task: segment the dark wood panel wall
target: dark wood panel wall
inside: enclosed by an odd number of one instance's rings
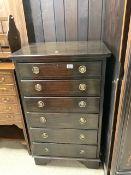
[[[124,10],[124,6],[125,0],[105,0],[105,6],[104,29],[104,35],[103,39],[104,41],[108,46],[114,55],[115,57],[119,58],[120,48],[121,41],[122,29],[123,20]]]
[[[105,124],[106,126],[104,132],[108,133],[106,134],[104,141],[105,157],[104,155],[105,161],[104,159],[106,169],[108,170],[111,168],[112,154],[114,147],[114,139],[116,128],[116,123],[118,119],[117,112],[118,114],[118,109],[120,94],[121,86],[124,74],[124,68],[125,56],[127,40],[127,37],[129,25],[130,13],[129,13],[131,5],[130,6],[131,1],[129,0],[105,0],[105,13],[104,18],[103,39],[106,44],[108,47],[112,52],[115,58],[115,66],[113,78],[111,92],[110,97],[109,112],[107,116],[106,114],[107,120]]]
[[[102,39],[103,25],[103,13],[104,9],[103,6],[105,0],[28,0],[30,4],[32,20],[33,22],[35,38],[36,42],[41,42],[46,41],[44,42],[53,41],[65,41],[86,40],[98,40]]]

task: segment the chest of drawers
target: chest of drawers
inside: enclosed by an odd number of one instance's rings
[[[102,42],[70,42],[62,43],[56,42],[58,43],[48,43],[34,44],[23,48],[14,54],[12,58],[16,65],[16,73],[20,90],[24,112],[24,114],[30,141],[32,153],[35,159],[36,164],[45,164],[49,161],[55,159],[60,159],[77,160],[83,163],[88,167],[93,168],[98,168],[100,161],[100,152],[101,132],[103,112],[104,88],[106,60],[110,55],[110,51],[105,46]]]

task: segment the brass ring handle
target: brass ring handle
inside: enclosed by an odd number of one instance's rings
[[[84,134],[80,134],[80,138],[79,136],[80,140],[85,140],[85,135]]]
[[[79,120],[80,124],[82,124],[82,125],[86,123],[88,121],[83,117],[82,116]]]
[[[80,154],[84,154],[85,152],[85,150],[80,150]]]
[[[79,90],[84,91],[86,90],[86,84],[82,83],[83,84],[79,84]]]
[[[0,83],[3,82],[4,82],[5,78],[3,76],[0,81]]]
[[[41,108],[45,106],[45,103],[42,101],[38,101],[37,103],[39,108]]]
[[[49,152],[49,149],[48,148],[44,148],[44,152],[47,152],[45,153]]]
[[[86,66],[82,65],[79,67],[79,72],[83,74],[86,72]]]
[[[42,89],[42,85],[40,84],[36,84],[35,87],[36,92],[37,91],[41,91]]]
[[[7,103],[9,100],[8,96],[7,98],[2,98],[2,101],[5,103]]]
[[[35,66],[32,67],[32,72],[35,74],[39,74],[39,67]]]
[[[84,108],[85,108],[87,104],[86,103],[85,101],[81,101],[78,103],[79,107]]]
[[[40,117],[40,122],[42,123],[46,123],[46,118],[44,117]]]
[[[46,139],[47,137],[48,139],[48,134],[46,133],[42,133],[42,138]]]

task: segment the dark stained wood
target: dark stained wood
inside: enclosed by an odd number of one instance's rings
[[[52,41],[56,41],[55,28],[54,13],[54,7],[53,9],[54,3],[53,5],[53,0],[48,1],[46,0],[41,0],[41,11],[38,13],[42,13],[42,21],[44,30],[44,34],[45,42]]]
[[[37,0],[33,1],[35,0],[30,0],[30,5],[32,17],[33,19],[31,20],[35,21],[34,26],[35,40],[36,42],[40,42],[44,41],[44,34],[43,23],[41,11],[41,1],[39,0],[35,1]]]
[[[110,49],[114,55],[118,58],[119,58],[120,49],[121,39],[122,26],[123,22],[124,6],[125,1],[123,0],[106,0],[105,3],[105,12],[104,29],[104,34],[103,39],[104,41]]]
[[[63,143],[68,143],[85,144],[97,144],[97,130],[84,130],[68,129],[52,129],[36,128],[32,128],[29,130],[31,138],[33,142],[46,142]],[[43,137],[43,134],[45,134],[49,136],[46,138]],[[81,139],[81,135],[85,137],[84,139]]]
[[[31,1],[31,0],[30,1],[24,0],[22,1],[23,5],[23,9],[25,16],[25,20],[27,32],[28,39],[29,43],[31,43],[35,42],[35,35],[38,35],[34,32],[34,28],[35,24],[33,24],[33,19],[31,18],[36,18],[32,16],[32,13],[34,13],[31,9],[31,2],[34,2],[35,4],[35,1]],[[38,0],[37,2],[39,3]],[[37,10],[37,7],[36,8]],[[37,24],[37,21],[36,22]]]
[[[65,24],[64,19],[65,21],[64,17],[65,19],[64,8],[64,0],[54,0],[54,9],[55,23],[56,37],[56,41],[65,41]]]
[[[70,78],[74,77],[75,79],[78,78],[83,78],[90,77],[94,76],[99,77],[101,76],[101,62],[99,61],[95,62],[89,61],[91,62],[66,62],[48,63],[40,63],[42,64],[36,63],[18,63],[17,65],[20,73],[21,79],[42,79],[49,79],[56,78],[54,79],[66,78]],[[86,71],[83,73],[80,72],[80,66],[84,66],[86,67]],[[40,71],[37,74],[33,73],[33,67],[38,67],[36,68]]]
[[[131,159],[130,161],[131,153],[131,140],[128,138],[130,138],[131,130],[131,112],[130,108],[131,104],[131,86],[130,88],[131,80],[131,22],[130,20],[129,28],[128,39],[126,53],[124,68],[124,75],[121,88],[120,95],[119,105],[117,119],[115,137],[114,142],[114,146],[112,158],[111,167],[111,171],[112,173],[123,174],[130,174],[131,166]]]
[[[51,161],[52,160],[58,160],[60,161],[65,160],[72,161],[76,160],[80,162],[86,166],[87,168],[91,168],[98,169],[100,164],[100,160],[98,159],[90,159],[76,158],[72,158],[58,157],[49,157],[45,156],[47,157],[41,156],[36,156],[34,157],[36,165],[45,165]]]
[[[96,158],[96,154],[97,146],[83,145],[66,144],[62,144],[46,143],[33,143],[32,146],[32,150],[34,157],[35,155],[38,156],[52,156],[56,157],[58,156],[62,157],[61,156],[69,157],[86,158]]]
[[[26,106],[26,110],[29,112],[80,112],[95,113],[99,113],[99,110],[100,98],[90,97],[71,97],[57,97],[59,98],[53,97],[45,97],[37,98],[39,97],[30,98],[26,97],[24,98]],[[43,103],[44,103],[45,106],[41,107],[38,107],[38,105],[39,101]],[[84,101],[85,107],[79,107],[79,104],[82,103],[82,105]]]
[[[89,0],[89,23],[88,36],[88,40],[99,40],[101,39],[101,35],[102,21],[103,23],[102,18],[102,0]]]
[[[70,0],[72,1],[68,0],[64,0],[65,12],[65,21],[66,37],[66,41],[73,41],[77,40],[77,1],[75,0]]]
[[[38,56],[39,57],[48,58],[45,56],[52,56],[55,58],[59,57],[60,56],[79,56],[79,54],[82,58],[82,56],[86,56],[86,59],[91,57],[93,59],[96,55],[98,60],[99,57],[106,57],[110,56],[111,53],[104,44],[103,42],[99,41],[94,41],[96,42],[90,41],[88,42],[84,41],[78,42],[73,41],[75,42],[53,42],[41,43],[37,43],[29,45],[26,46],[21,49],[13,54],[12,56],[14,60],[18,58],[19,57],[24,57],[23,59],[27,57],[28,57],[28,59],[35,57],[35,63]],[[76,58],[77,60],[77,57]]]
[[[58,128],[70,128],[87,129],[98,129],[98,119],[99,115],[98,114],[94,114],[80,113],[82,114],[74,113],[40,113],[27,113],[26,116],[26,118],[30,127],[35,127]],[[84,122],[80,121],[83,119],[84,119]]]
[[[61,96],[96,96],[100,96],[100,80],[98,79],[89,79],[85,80],[80,79],[82,80],[50,80],[46,81],[48,80],[43,81],[45,80],[37,81],[39,80],[33,81],[35,80],[31,81],[25,80],[27,81],[22,80],[21,83],[21,84],[23,91],[24,96]],[[85,89],[80,89],[83,88]]]
[[[78,13],[77,11],[78,15],[78,20],[77,18],[78,22],[78,40],[80,41],[84,40],[86,41],[88,37],[88,20],[89,16],[88,15],[89,11],[88,4],[88,0],[78,0]]]
[[[104,3],[105,0],[52,0],[48,1],[40,0],[36,1],[30,0],[31,5],[29,7],[29,3],[25,2],[25,0],[24,1],[24,6],[26,17],[26,21],[28,29],[29,36],[31,42],[31,35],[33,36],[35,31],[36,42],[47,41],[60,41],[89,40],[97,40],[102,39],[103,26],[104,18],[104,13],[103,9]],[[32,22],[34,26],[34,31],[29,28],[30,23],[32,27]],[[43,37],[43,30],[44,31],[45,41]],[[30,15],[29,11],[31,11],[32,15]],[[30,30],[32,34],[29,33]],[[89,34],[89,39],[88,37]]]
[[[105,3],[105,13],[104,34],[104,41],[110,49],[115,57],[116,59],[114,75],[112,83],[112,87],[111,104],[110,102],[111,107],[109,113],[109,122],[107,128],[108,128],[107,135],[107,141],[105,140],[106,145],[105,146],[106,149],[105,154],[106,152],[105,159],[105,167],[109,172],[111,168],[112,154],[114,142],[115,131],[116,125],[116,121],[118,121],[117,115],[118,113],[118,106],[120,102],[119,101],[121,85],[124,73],[123,71],[124,69],[124,65],[125,57],[127,36],[129,25],[129,24],[131,1],[125,0],[112,0],[110,1],[106,0]],[[115,159],[113,167],[114,166],[115,167],[117,162]],[[117,171],[110,172],[114,174],[117,173],[115,172]],[[117,146],[118,148],[118,144],[116,144]]]
[[[102,42],[60,42],[54,43],[36,44],[29,46],[14,54],[12,58],[16,63],[17,76],[21,94],[23,107],[25,115],[25,119],[28,129],[31,146],[34,142],[57,143],[55,144],[69,143],[70,147],[72,144],[85,145],[96,146],[96,158],[92,160],[81,158],[79,161],[90,167],[98,168],[100,161],[100,152],[101,130],[103,103],[104,82],[104,78],[106,62],[106,57],[110,57],[110,53]],[[78,96],[77,85],[83,80],[89,83],[89,87],[90,97],[82,97],[82,95]],[[47,87],[46,91],[49,91],[49,97],[43,89],[42,93],[37,96],[31,86],[37,82],[42,83],[42,89],[46,85]],[[64,158],[62,157],[56,157],[50,156],[50,159],[46,156],[35,156],[36,163],[46,164],[51,158],[56,159]],[[95,87],[93,82],[98,82],[99,85]],[[30,89],[25,95],[25,89]],[[44,121],[47,125],[39,122]],[[89,119],[87,126],[85,122]],[[79,118],[84,115],[86,118]],[[52,90],[56,92],[52,95]],[[74,95],[74,97],[69,97],[69,95]],[[26,82],[29,86],[25,86]],[[75,156],[75,160],[79,160]],[[81,70],[81,65],[84,68]],[[99,90],[100,93],[95,93]],[[39,151],[36,155],[39,155]]]

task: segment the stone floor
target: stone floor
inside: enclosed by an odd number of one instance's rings
[[[41,166],[35,165],[33,158],[30,156],[29,155],[25,147],[22,145],[17,141],[2,141],[4,140],[0,141],[0,174],[7,175],[52,175],[104,175],[104,173],[103,169],[99,169],[97,170],[93,169],[89,169],[80,163],[76,161],[70,162],[72,161],[51,161],[48,165],[44,166]]]

